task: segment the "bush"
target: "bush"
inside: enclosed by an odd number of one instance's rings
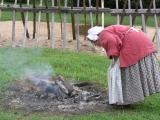
[[[104,0],[105,2],[104,3],[105,7],[114,9],[115,7],[116,9],[116,0],[107,0],[107,2]],[[142,0],[143,4],[144,9],[145,8],[148,8],[151,0]],[[135,8],[136,7],[136,3],[140,1],[138,0],[131,0],[131,4],[132,6],[130,7]],[[123,8],[124,2],[127,0],[119,0],[119,8]],[[156,0],[156,7],[159,8],[160,8],[160,0]],[[96,0],[91,0],[92,2],[92,6],[96,6]],[[83,6],[83,0],[80,0],[80,6]],[[74,0],[74,4],[76,7],[77,1],[77,0]],[[89,6],[88,0],[86,0],[86,5]],[[101,6],[101,0],[99,0],[99,6]]]
[[[23,2],[21,3],[26,3],[28,1],[26,0],[17,0],[18,3]],[[5,0],[5,2],[12,3],[16,2],[14,1],[16,0]]]
[[[104,3],[105,7],[114,9],[115,7],[116,9],[116,0],[107,0],[107,3],[106,0],[103,1],[105,1]],[[148,8],[149,5],[151,0],[143,0],[143,6],[144,8]],[[68,0],[68,4],[70,7],[73,3],[73,6],[77,6],[77,0]],[[130,7],[135,8],[137,2],[139,2],[139,0],[131,0],[132,6]],[[123,8],[124,2],[126,0],[119,0],[119,8]],[[160,0],[156,0],[156,4],[157,6],[155,7],[160,8]],[[96,0],[91,0],[92,4],[92,6],[94,6],[95,8],[96,4]],[[18,3],[23,2],[21,3],[25,3],[28,1],[26,0],[18,0]],[[15,0],[5,0],[5,2],[14,3]],[[83,7],[83,0],[79,0],[80,2],[80,6]],[[86,6],[89,6],[89,4],[88,0],[84,0],[86,1]],[[61,0],[61,5],[64,5],[64,0]],[[101,0],[99,0],[99,6],[101,6]],[[49,4],[50,2],[51,4],[51,0],[47,0]],[[39,0],[35,0],[38,4],[39,2]],[[30,4],[31,3],[34,1],[32,0],[30,0]],[[59,0],[55,0],[56,3],[55,3],[57,6],[57,1]]]

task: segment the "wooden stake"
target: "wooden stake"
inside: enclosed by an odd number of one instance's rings
[[[99,0],[96,0],[96,7],[97,11],[96,16],[96,25],[100,24],[99,23],[99,17],[98,13],[99,5]]]
[[[123,5],[123,11],[124,13],[127,6],[127,2],[129,1],[125,0],[124,4]],[[120,19],[120,24],[124,23],[123,22],[123,20],[124,16],[121,16]]]
[[[38,14],[38,23],[35,25],[37,25],[36,30],[37,28],[36,35],[36,41],[37,41],[36,45],[38,48],[39,38],[40,30],[41,16],[41,11],[39,11]],[[42,3],[43,5],[42,1],[43,0],[40,0],[39,7],[42,7]]]
[[[79,13],[77,13],[75,18],[76,28],[76,48],[78,52],[80,48],[79,34]],[[77,0],[77,7],[79,7],[80,0]]]
[[[91,11],[90,13],[90,17],[91,27],[93,27],[93,15]],[[89,0],[89,7],[92,8],[92,4],[91,0]]]
[[[104,27],[104,11],[102,14],[102,27]],[[101,7],[104,8],[104,0],[101,0]]]
[[[154,41],[156,37],[156,31],[155,33],[152,40],[154,43]],[[160,16],[158,22],[158,27],[160,26]],[[158,32],[159,32],[159,28],[158,28]]]
[[[148,9],[148,11],[149,13],[153,4],[153,0],[150,0],[150,3]],[[149,16],[145,16],[145,23],[147,23],[148,17]]]
[[[118,13],[117,16],[117,24],[120,24],[120,17]],[[116,0],[116,9],[119,9],[119,5],[118,0]]]
[[[52,10],[51,23],[51,48],[54,48],[55,46],[55,36],[54,23],[55,22],[54,18],[55,20],[54,16],[54,12]],[[52,0],[52,7],[56,6],[55,5],[55,0]]]
[[[67,39],[66,38],[67,28],[66,23],[67,25],[67,17],[66,13],[64,13],[64,17],[63,26],[63,30],[62,28],[63,33],[62,37],[63,41],[62,47],[65,48],[67,47]],[[65,7],[67,7],[67,0],[65,0],[64,8]]]
[[[72,27],[73,40],[76,40],[76,36],[75,27],[75,18],[74,13],[71,13],[72,26]],[[73,9],[73,3],[74,5],[73,1],[74,0],[71,0],[71,9]]]
[[[4,0],[1,0],[1,4],[0,5],[3,6],[4,2]],[[0,9],[0,18],[1,20],[2,11]]]
[[[14,47],[16,46],[15,43],[15,30],[16,16],[16,12],[17,11],[13,10],[12,21],[12,43],[11,43],[13,48]],[[15,0],[13,8],[14,6],[15,8],[17,4],[17,0]]]
[[[154,14],[155,24],[156,34],[155,32],[157,46],[158,48],[159,51],[160,49],[160,33],[158,24],[157,20],[157,16],[158,15]],[[156,4],[155,0],[153,0],[153,8],[156,9]]]
[[[22,42],[23,45],[21,46],[25,47],[26,43],[26,37],[29,38],[28,27],[27,29],[28,25],[28,12],[27,10],[26,15],[25,17],[23,12],[21,12],[21,14],[24,27],[24,31],[23,40],[23,44]],[[27,0],[27,7],[29,7],[29,0]],[[20,6],[22,7],[22,1],[20,1],[21,3],[20,2],[21,5]]]
[[[130,26],[133,26],[132,19],[132,15],[130,13],[129,18]],[[128,9],[131,10],[131,0],[128,0]]]
[[[21,12],[21,18],[22,18],[23,26],[24,26],[24,29],[26,33],[24,33],[25,37],[29,38],[30,36],[29,36],[28,28],[25,28],[26,27],[26,20],[25,19],[27,19],[28,22],[28,12],[26,12],[26,16],[24,15],[24,12]],[[22,0],[20,0],[20,7],[22,7]],[[29,5],[28,5],[28,2],[27,2],[27,8]],[[28,1],[28,0],[27,1]],[[27,18],[26,18],[27,17]]]
[[[140,2],[136,2],[136,6],[135,11],[136,13],[138,11],[139,3]],[[132,26],[133,26],[135,22],[136,16],[133,16],[132,19]]]
[[[35,39],[36,29],[36,12],[33,12],[33,39]],[[33,8],[36,9],[36,2],[37,1],[33,0]]]
[[[63,30],[62,23],[62,17],[61,12],[58,13],[59,15],[61,28],[61,37],[62,45],[63,47],[63,40],[62,39],[63,39],[62,35],[63,37],[63,32],[62,28]],[[61,0],[59,0],[57,1],[58,5],[58,8],[61,9]]]
[[[46,13],[47,26],[48,34],[48,39],[50,39],[50,24],[49,17],[49,13]],[[48,8],[47,0],[45,0],[45,6],[47,10]]]
[[[142,22],[142,30],[146,33],[147,32],[146,29],[145,17],[144,14],[141,14]],[[142,0],[140,0],[140,8],[143,9],[143,7]]]
[[[85,12],[84,15],[85,24],[84,31],[84,40],[86,40],[86,36],[87,32],[86,34],[87,30],[87,17],[86,19],[87,16]],[[83,0],[83,7],[85,11],[86,9],[86,0]]]

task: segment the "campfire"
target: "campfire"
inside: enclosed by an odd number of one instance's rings
[[[87,82],[84,82],[76,83],[72,81],[64,79],[63,76],[59,76],[49,77],[36,75],[34,76],[25,78],[25,80],[17,81],[13,83],[8,87],[4,93],[5,97],[3,101],[3,107],[7,109],[11,109],[24,110],[30,112],[42,112],[42,111],[46,112],[67,113],[85,113],[90,112],[103,111],[104,110],[106,106],[105,102],[107,97],[106,90],[95,84]]]

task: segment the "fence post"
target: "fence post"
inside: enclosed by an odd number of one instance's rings
[[[0,5],[3,6],[4,2],[4,0],[1,0],[1,1]],[[0,9],[0,18],[1,20],[2,11]]]
[[[75,18],[74,13],[71,12],[71,16],[72,26],[72,30],[73,40],[76,40],[76,36],[75,27]],[[74,6],[73,0],[71,0],[71,8],[73,11],[73,4]]]
[[[158,48],[158,52],[160,49],[160,33],[158,24],[157,20],[157,16],[158,15],[154,14],[155,23],[155,27],[156,31],[155,33],[157,46]],[[153,0],[153,9],[156,9],[156,4],[155,0]]]
[[[54,30],[55,26],[54,22],[55,24],[55,16],[53,11],[52,10],[51,17],[51,48],[54,48],[55,46],[55,31]],[[55,0],[52,0],[52,7],[56,6],[55,5]]]
[[[139,4],[139,2],[136,2],[135,12],[139,11],[138,10]],[[132,18],[132,25],[134,25],[136,17],[136,16],[135,14]]]
[[[87,26],[87,16],[85,12],[84,14],[84,19],[85,23],[83,24],[85,24],[84,29],[84,40],[86,40],[86,36]],[[86,0],[83,0],[83,9],[86,10]]]
[[[90,13],[90,17],[91,27],[93,27],[93,15],[91,11]],[[89,0],[89,7],[93,8],[92,7],[92,3],[91,0]]]
[[[35,39],[36,29],[36,12],[33,12],[33,39]],[[33,0],[33,8],[36,9],[36,0]]]
[[[49,13],[46,13],[47,26],[48,36],[48,41],[50,38],[50,24],[49,17]],[[45,0],[45,5],[46,9],[48,9],[48,5],[47,1],[49,0]]]
[[[27,30],[28,26],[28,11],[27,11],[25,16],[24,29],[23,42],[22,44],[24,44],[21,46],[25,47],[26,43],[26,36],[28,32],[28,28]],[[29,7],[29,0],[27,0],[27,7]]]
[[[35,38],[36,40],[36,45],[38,48],[39,40],[40,29],[41,17],[41,11],[39,11],[38,14],[38,23],[35,25],[37,25],[36,28],[37,29]],[[40,0],[39,7],[42,7],[43,2],[44,1]]]
[[[117,15],[117,23],[119,26],[120,22],[120,17],[118,13]],[[118,0],[116,0],[116,9],[119,9],[119,4]]]
[[[132,15],[130,13],[129,18],[130,26],[133,26],[132,19]],[[128,9],[131,10],[131,0],[128,0]]]
[[[99,5],[99,0],[96,0],[96,11],[97,9],[96,16],[96,25],[100,24],[99,23],[99,17],[98,13]]]
[[[67,46],[67,39],[66,38],[67,28],[66,23],[67,25],[67,16],[65,12],[64,15],[63,23],[62,32],[62,39],[63,41],[62,48],[66,48]],[[67,7],[67,0],[65,0],[64,8],[65,7]]]
[[[16,12],[17,11],[13,10],[12,21],[12,41],[11,46],[13,47],[17,46],[15,44],[15,30],[16,16]],[[17,0],[15,0],[13,7],[16,7],[17,3]]]
[[[150,3],[148,9],[148,11],[149,13],[153,4],[153,0],[150,0]],[[148,17],[149,16],[145,16],[145,23],[147,23]]]
[[[76,29],[76,46],[78,52],[80,48],[79,34],[79,13],[77,13],[75,14],[76,18],[75,16]],[[78,0],[77,1],[77,7],[79,7],[79,5],[80,1]]]
[[[123,6],[123,11],[124,13],[127,5],[128,0],[125,0]],[[124,23],[123,22],[124,15],[123,17],[123,14],[120,18],[120,24]]]
[[[104,12],[102,12],[102,27],[104,27]],[[101,0],[101,7],[104,8],[104,0]]]
[[[141,14],[142,22],[142,30],[146,33],[147,32],[146,29],[145,17],[144,14]],[[143,5],[142,0],[140,0],[140,8],[143,9]]]

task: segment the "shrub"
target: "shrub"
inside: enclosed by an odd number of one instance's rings
[[[104,3],[105,7],[109,8],[113,8],[112,9],[116,7],[116,3],[115,1],[117,0],[107,0],[107,2],[104,0],[105,1]],[[68,0],[68,5],[70,6],[72,4],[75,6],[77,6],[77,0]],[[149,4],[150,4],[150,0],[143,0],[143,4],[144,8],[148,8]],[[139,0],[131,0],[132,6],[130,7],[135,8],[137,2],[139,2]],[[124,2],[126,0],[119,0],[119,8],[123,8]],[[160,0],[156,0],[156,4],[157,6],[155,7],[160,8]],[[96,0],[91,0],[92,4],[92,6],[94,6],[95,8],[96,4]],[[26,0],[18,0],[18,3],[23,2],[21,3],[25,3],[28,1]],[[14,3],[15,0],[5,0],[5,2]],[[79,0],[80,1],[80,5],[82,8],[83,4],[83,0]],[[84,0],[86,1],[86,6],[89,6],[89,4],[88,0]],[[61,5],[64,5],[64,0],[61,0]],[[99,0],[99,6],[101,6],[101,0]],[[49,4],[50,2],[51,4],[51,0],[47,0]],[[35,0],[38,4],[39,2],[39,0]],[[57,1],[59,0],[55,0],[55,4],[57,4]],[[33,0],[30,0],[31,4],[33,1]],[[46,0],[42,0],[44,1]]]

